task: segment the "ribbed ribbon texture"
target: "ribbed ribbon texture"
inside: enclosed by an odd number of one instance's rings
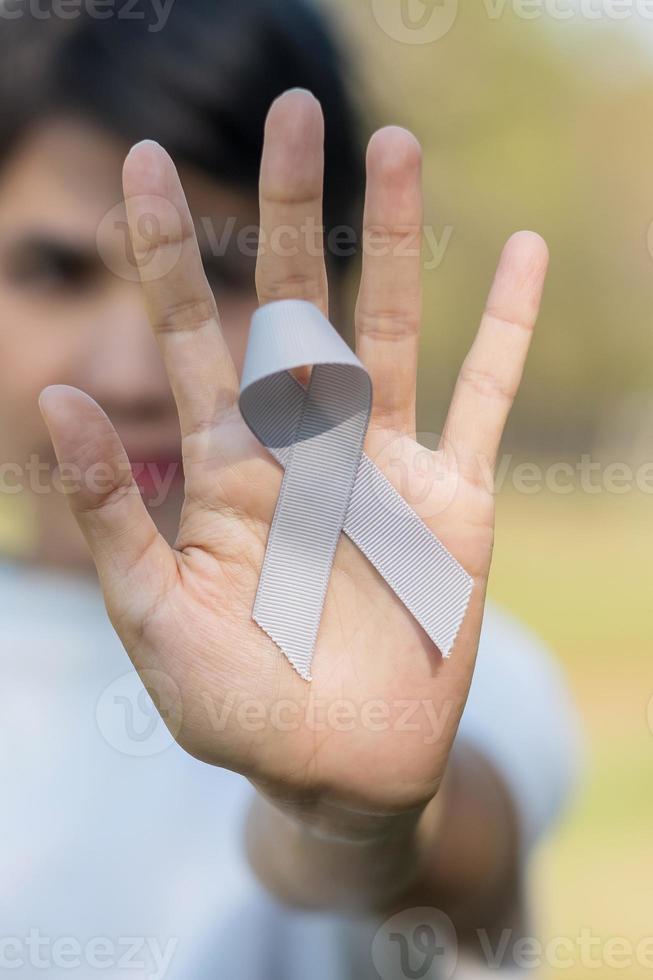
[[[326,317],[311,303],[288,299],[261,307],[253,317],[241,385],[240,409],[246,424],[285,470],[268,541],[252,617],[271,638],[303,678],[311,680],[311,665],[337,543],[343,531],[372,563],[445,657],[449,656],[467,608],[473,580],[362,451],[373,399],[369,374]],[[311,380],[305,389],[289,371],[312,364]]]

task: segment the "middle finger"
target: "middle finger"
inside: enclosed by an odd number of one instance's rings
[[[285,93],[274,102],[267,116],[260,177],[260,236],[256,275],[258,296],[261,304],[283,299],[302,299],[315,303],[328,317],[328,287],[323,245],[324,120],[319,102],[308,91],[296,89]]]

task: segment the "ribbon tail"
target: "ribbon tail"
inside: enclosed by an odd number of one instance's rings
[[[369,415],[371,388],[368,377],[357,367],[338,365],[316,365],[313,370],[295,440],[287,459],[283,482],[269,536],[253,613],[254,619],[277,644],[300,675],[308,680],[336,548],[343,528],[360,459]]]

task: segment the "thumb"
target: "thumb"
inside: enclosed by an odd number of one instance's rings
[[[112,615],[134,605],[134,599],[150,604],[175,580],[177,567],[172,550],[160,535],[146,508],[132,474],[130,463],[120,439],[108,417],[95,401],[79,389],[58,385],[45,388],[39,399],[40,410],[50,434],[59,465],[60,480],[71,509],[89,545],[105,595],[105,599]]]

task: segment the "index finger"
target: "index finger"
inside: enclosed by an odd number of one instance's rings
[[[238,396],[238,376],[222,333],[215,299],[206,278],[190,212],[174,163],[162,147],[151,141],[143,141],[132,148],[125,161],[123,172],[123,185],[130,235],[150,320],[161,350],[179,413],[182,435],[186,437],[213,427],[223,413],[234,404]]]
[[[328,317],[328,290],[323,241],[324,122],[320,105],[310,92],[298,89],[286,92],[273,103],[267,117],[260,175],[260,239],[256,276],[260,304],[282,299],[302,299],[315,303]]]

